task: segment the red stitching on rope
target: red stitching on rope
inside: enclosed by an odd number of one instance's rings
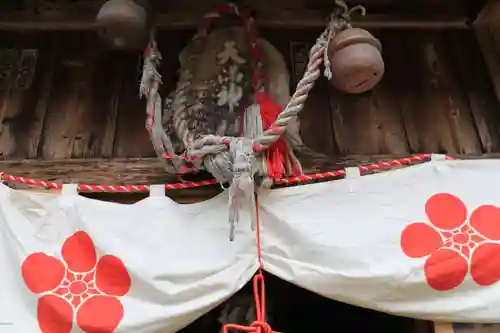
[[[78,190],[82,192],[100,192],[119,193],[142,192],[149,192],[149,185],[102,185],[78,184]],[[407,165],[417,162],[427,161],[431,158],[431,154],[420,155],[384,162],[367,165],[363,165],[359,167],[361,172],[378,169],[389,168],[394,166]],[[273,184],[280,185],[296,184],[314,180],[318,180],[337,177],[345,174],[345,170],[332,171],[287,178],[276,180]],[[28,178],[2,173],[0,178],[4,181],[10,181],[30,185],[44,187],[48,189],[62,189],[62,184],[54,182]],[[172,190],[194,188],[207,186],[217,184],[216,180],[204,180],[206,181],[188,182],[165,184],[165,190]],[[446,156],[446,160],[455,160],[455,158]]]

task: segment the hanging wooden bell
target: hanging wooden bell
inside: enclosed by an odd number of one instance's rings
[[[151,10],[147,0],[109,0],[103,4],[98,13],[96,19],[99,35],[102,38],[113,47],[119,49],[142,49],[147,43],[151,26]]]
[[[356,28],[348,28],[337,34],[330,42],[328,49],[328,56],[331,63],[332,76],[331,83],[338,89],[344,92],[358,94],[370,90],[381,80],[384,73],[384,63],[381,53],[381,43],[372,35],[367,30]]]

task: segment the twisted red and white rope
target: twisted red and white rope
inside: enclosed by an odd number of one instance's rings
[[[108,193],[122,193],[145,192],[149,192],[149,185],[104,185],[78,184],[78,189],[80,192],[93,193],[103,192]],[[361,173],[371,170],[384,169],[395,166],[406,165],[410,165],[414,163],[423,162],[427,161],[431,159],[431,154],[422,154],[415,156],[367,165],[363,165],[359,167]],[[326,179],[337,177],[345,175],[345,168],[340,170],[311,174],[281,179],[274,182],[275,185],[282,185],[297,184],[310,181]],[[63,184],[54,182],[11,175],[1,172],[0,177],[2,181],[8,181],[30,185],[43,187],[47,189],[62,189]],[[175,190],[201,187],[218,184],[216,179],[201,181],[165,184],[165,190]],[[446,159],[451,160],[455,158],[446,157]]]

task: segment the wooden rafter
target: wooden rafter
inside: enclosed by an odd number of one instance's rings
[[[0,16],[0,30],[92,30],[96,28],[93,16],[70,14],[49,16],[38,16],[12,13]],[[402,29],[406,28],[417,29],[463,29],[468,28],[468,18],[461,16],[439,16],[401,17],[384,14],[367,15],[363,20],[353,19],[354,26],[370,29],[375,28],[389,29],[393,28]],[[324,28],[329,14],[321,11],[282,11],[275,13],[261,13],[257,18],[257,24],[262,28],[286,28],[291,29],[314,28]],[[156,18],[156,25],[157,29],[172,30],[194,29],[198,25],[203,12],[171,12],[170,13],[158,14]]]

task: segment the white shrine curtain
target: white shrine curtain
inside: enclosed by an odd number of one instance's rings
[[[340,181],[294,187],[270,191],[261,200],[263,250],[265,269],[279,277],[329,298],[377,310],[405,316],[442,321],[471,322],[500,322],[500,261],[500,161],[490,160],[464,161],[446,161],[442,160],[383,173],[360,177],[355,175]]]
[[[36,332],[49,333],[66,333],[78,331],[77,326],[86,332],[116,332],[135,332],[174,332],[190,323],[232,295],[251,279],[257,267],[254,234],[247,228],[239,228],[234,242],[228,242],[228,230],[227,195],[222,195],[202,203],[181,205],[162,195],[152,196],[133,205],[125,205],[94,200],[78,196],[74,186],[66,186],[61,196],[16,191],[0,185],[0,329],[2,333]],[[243,220],[241,224],[249,224],[248,220]]]
[[[277,276],[329,298],[394,314],[425,319],[461,322],[498,322],[500,318],[500,197],[500,160],[437,161],[380,174],[359,177],[353,169],[349,169],[348,179],[267,191],[260,194],[260,206],[264,268]],[[0,328],[2,332],[71,333],[82,329],[86,332],[173,332],[185,326],[233,294],[251,278],[257,267],[254,232],[250,231],[249,210],[243,211],[234,242],[228,242],[227,193],[202,203],[186,205],[177,204],[153,188],[152,196],[133,205],[103,202],[78,196],[74,186],[65,186],[61,196],[13,190],[0,184]]]

